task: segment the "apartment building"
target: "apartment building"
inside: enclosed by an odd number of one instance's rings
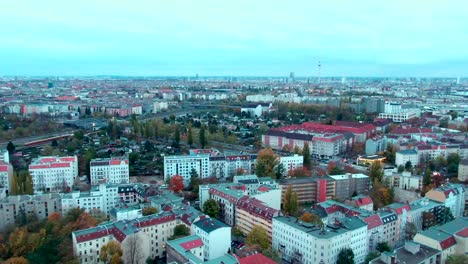
[[[209,261],[223,256],[230,250],[231,246],[231,227],[216,219],[210,218],[206,218],[195,222],[192,224],[192,228],[193,234],[198,235],[203,243],[204,247],[203,252],[204,260]]]
[[[394,249],[393,252],[385,252],[375,259],[370,261],[369,264],[393,264],[397,263],[426,264],[441,263],[441,252],[432,248],[410,241],[406,241],[404,246]]]
[[[464,159],[460,161],[458,169],[458,179],[461,181],[467,181],[468,179],[468,159]]]
[[[91,184],[95,185],[103,183],[116,184],[122,184],[129,183],[129,162],[128,158],[124,157],[111,157],[113,158],[96,159],[90,160],[90,176]]]
[[[71,189],[78,174],[78,161],[76,156],[62,157],[51,157],[40,157],[32,161],[29,167],[29,172],[32,178],[32,181],[34,193],[49,192],[57,192],[69,190]]]
[[[290,185],[292,190],[292,191],[297,193],[298,199],[298,203],[302,204],[305,203],[318,202],[322,202],[330,199],[335,196],[336,181],[330,177],[307,177],[303,178],[299,178],[281,179],[279,184],[281,191],[281,199],[283,202],[286,191]]]
[[[320,263],[336,263],[338,255],[341,249],[346,248],[351,248],[354,253],[354,259],[357,264],[363,262],[368,251],[367,230],[367,224],[356,217],[349,217],[342,220],[344,221],[337,221],[322,228],[309,223],[302,222],[298,218],[287,216],[281,216],[273,218],[273,241],[272,246],[281,253],[282,259],[291,263],[315,264]]]
[[[122,244],[126,244],[125,240],[134,235],[138,235],[139,239],[138,245],[144,252],[148,252],[148,257],[152,258],[161,257],[165,255],[167,239],[173,235],[174,228],[178,223],[175,213],[169,212],[162,212],[162,213],[146,216],[129,221],[119,221],[110,223],[87,229],[72,232],[73,250],[74,255],[78,257],[81,263],[99,263],[99,254],[101,247],[105,245],[110,241],[116,241]]]
[[[295,169],[303,166],[304,160],[303,156],[295,154],[296,155],[290,156],[281,156],[280,159],[280,163],[283,167],[286,173]]]
[[[271,242],[272,236],[272,218],[280,215],[279,210],[269,207],[259,200],[248,196],[244,196],[238,200],[235,214],[236,218],[236,226],[242,233],[246,235],[250,233],[254,226],[259,226],[264,229],[267,233]]]
[[[342,175],[330,175],[329,177],[335,181],[335,198],[342,200],[345,200],[351,197],[354,193],[361,194],[368,191],[370,188],[370,180],[368,176],[360,173],[356,174],[347,173]]]
[[[404,149],[406,150],[401,150],[396,152],[395,163],[396,166],[401,166],[399,165],[405,166],[405,165],[408,161],[411,162],[412,166],[415,166],[419,164],[419,156],[416,150],[412,149]]]
[[[26,195],[10,196],[0,199],[0,231],[10,225],[14,225],[17,218],[19,214],[24,214],[24,216],[31,214],[35,215],[39,219],[44,219],[48,217],[53,213],[61,213],[61,199],[59,194],[53,193],[49,193],[47,194]]]
[[[164,174],[165,180],[169,179],[175,175],[181,175],[184,179],[184,184],[187,185],[189,184],[193,169],[197,173],[198,177],[203,178],[210,177],[210,169],[209,154],[198,154],[196,155],[190,155],[168,156],[164,156]]]
[[[440,226],[435,226],[430,228],[415,235],[413,240],[421,244],[432,248],[441,251],[441,263],[445,263],[448,256],[453,255],[461,255],[466,254],[466,250],[468,247],[468,218],[460,217],[452,221]]]
[[[426,193],[425,197],[434,201],[442,203],[446,207],[450,208],[451,213],[455,218],[463,216],[465,204],[465,190],[463,185],[459,184],[451,184],[439,187],[431,190]]]
[[[13,169],[12,165],[6,162],[2,161],[0,161],[0,199],[5,197],[11,192],[10,185],[11,180],[13,176]]]

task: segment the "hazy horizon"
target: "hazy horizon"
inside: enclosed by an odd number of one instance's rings
[[[468,76],[468,34],[464,33],[468,27],[466,12],[468,5],[465,1],[409,1],[397,0],[389,2],[371,1],[329,1],[325,3],[308,1],[246,1],[224,2],[203,0],[197,1],[135,1],[131,2],[99,1],[66,2],[62,1],[1,1],[0,22],[4,26],[0,31],[0,76],[140,76],[169,77],[198,76],[285,77],[292,71],[299,77],[318,77],[317,63],[321,61],[321,77],[380,77],[384,78],[413,77],[441,77],[452,78]]]

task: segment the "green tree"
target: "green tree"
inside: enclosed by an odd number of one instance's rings
[[[276,178],[278,180],[284,177],[285,173],[285,169],[283,164],[281,163],[279,163],[276,167],[275,179]]]
[[[338,257],[336,264],[353,264],[355,263],[354,258],[354,253],[352,249],[350,248],[344,248],[339,252]]]
[[[154,214],[158,213],[158,209],[155,207],[144,207],[142,210],[142,215],[145,216]]]
[[[468,255],[450,255],[447,260],[446,263],[447,264],[464,264],[468,263]]]
[[[399,165],[398,168],[398,173],[402,173],[405,169],[406,168],[402,165]]]
[[[231,230],[231,235],[236,238],[238,238],[244,236],[244,235],[240,229],[238,227],[234,226]]]
[[[283,206],[283,210],[285,214],[292,215],[296,215],[298,206],[297,194],[296,193],[292,191],[292,187],[290,184],[287,189],[284,197]]]
[[[429,168],[427,168],[424,174],[423,180],[423,184],[425,188],[426,187],[430,185],[432,180],[431,176],[431,172]]]
[[[219,215],[220,211],[220,207],[218,203],[213,199],[209,199],[204,203],[203,208],[203,212],[211,217],[216,217]]]
[[[187,131],[187,144],[190,146],[194,145],[193,144],[193,139],[192,128],[190,124]]]
[[[302,151],[303,159],[303,164],[307,169],[311,169],[312,165],[312,161],[310,151],[309,144],[307,143],[305,143]]]
[[[246,237],[245,241],[246,245],[253,247],[253,246],[257,246],[264,250],[268,249],[270,247],[270,243],[268,235],[266,231],[261,226],[255,225]]]
[[[386,242],[379,242],[376,247],[376,250],[380,252],[391,252],[392,250],[388,243]]]
[[[364,259],[364,264],[367,264],[372,260],[380,256],[380,253],[375,251],[373,251],[369,252],[366,256],[365,261]]]
[[[382,167],[380,162],[375,162],[370,166],[370,170],[369,175],[372,182],[372,183],[381,182],[382,182],[384,172],[383,174],[383,172]]]
[[[277,263],[281,263],[282,260],[281,259],[279,251],[276,250],[270,247],[268,249],[264,250],[262,250],[262,254]]]
[[[14,154],[16,147],[10,140],[9,143],[7,145],[7,150],[9,154],[10,155]]]
[[[15,172],[13,176],[12,183],[12,194],[15,195],[33,194],[33,191],[32,178],[29,172],[22,170],[24,171]]]
[[[199,141],[202,149],[204,149],[208,144],[208,142],[206,134],[205,128],[203,125],[200,129],[199,134]]]
[[[187,236],[191,235],[190,234],[190,229],[184,224],[178,224],[180,225],[176,225],[174,229],[174,233],[173,236],[172,236],[168,239],[171,240]]]
[[[180,133],[179,126],[177,125],[175,125],[174,134],[174,146],[177,147],[179,146],[180,142]]]
[[[297,145],[295,145],[294,148],[294,154],[299,154],[297,155],[301,154],[301,150],[299,146]]]
[[[412,168],[413,167],[411,161],[407,161],[405,164],[405,169],[406,171],[410,171]]]
[[[267,148],[267,149],[260,150],[257,157],[256,172],[257,176],[260,177],[270,177],[274,178],[276,177],[276,173],[275,169],[278,164],[279,166],[279,157],[271,148]]]

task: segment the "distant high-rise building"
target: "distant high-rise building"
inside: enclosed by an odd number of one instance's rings
[[[342,77],[341,82],[343,84],[347,83],[346,82],[346,77]]]
[[[457,79],[456,84],[459,85],[460,83],[460,77],[457,77]]]

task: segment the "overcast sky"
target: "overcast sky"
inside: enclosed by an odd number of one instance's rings
[[[241,75],[286,76],[293,71],[298,76],[317,76],[317,61],[322,62],[322,76],[468,76],[468,1],[434,0],[352,0],[346,1],[328,0],[324,1],[262,0],[206,0],[88,1],[45,0],[41,1],[0,0],[0,75],[189,75]]]

